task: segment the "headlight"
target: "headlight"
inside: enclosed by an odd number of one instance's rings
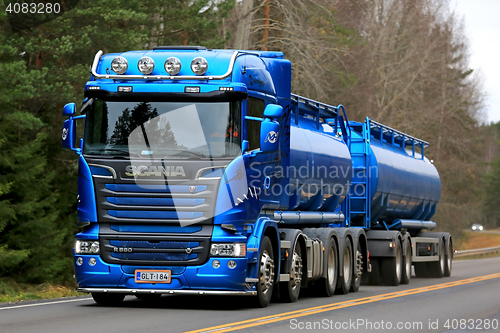
[[[193,72],[197,75],[204,75],[208,68],[208,65],[207,60],[201,57],[196,57],[198,58],[193,59],[191,63],[191,68]]]
[[[229,244],[212,244],[211,246],[210,255],[213,256],[218,256],[239,257],[244,257],[246,253],[246,245],[243,243],[231,243]]]
[[[128,63],[126,59],[123,57],[119,56],[115,58],[114,58],[111,64],[111,69],[117,74],[123,74],[127,71],[128,67]]]
[[[174,76],[178,74],[180,72],[181,68],[181,63],[179,59],[175,57],[169,57],[165,62],[164,67],[166,71],[169,75]]]
[[[76,240],[75,243],[75,253],[78,254],[99,254],[100,250],[99,241],[85,240]]]
[[[481,230],[483,230],[483,226],[479,226],[479,230],[483,231]]]
[[[140,72],[146,75],[147,75],[151,74],[154,68],[154,61],[152,58],[148,57],[143,57],[139,60],[138,64],[138,68]]]

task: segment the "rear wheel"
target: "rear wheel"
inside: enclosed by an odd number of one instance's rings
[[[401,279],[401,284],[409,284],[411,277],[412,258],[411,247],[411,242],[408,238],[408,240],[405,247],[403,259],[403,271]]]
[[[371,267],[371,271],[368,276],[367,283],[370,285],[380,285],[380,262],[379,258],[375,258],[373,256],[370,260]]]
[[[444,276],[445,272],[446,262],[445,249],[444,240],[439,241],[439,260],[437,261],[429,262],[428,265],[429,272],[431,277],[440,278]]]
[[[352,282],[353,274],[353,254],[352,245],[349,239],[345,239],[343,253],[343,264],[341,268],[342,270],[343,276],[339,277],[339,281],[337,290],[339,294],[346,294],[349,292]]]
[[[273,290],[275,276],[275,272],[274,255],[271,241],[268,236],[264,236],[259,253],[259,260],[257,270],[258,277],[258,281],[256,286],[257,292],[257,297],[255,297],[255,305],[259,307],[267,307],[270,302]]]
[[[453,247],[451,237],[447,240],[448,253],[446,256],[446,264],[444,274],[445,277],[447,277],[451,276],[452,269],[453,251]]]
[[[426,262],[418,262],[420,263],[415,263],[413,264],[415,272],[416,277],[423,278],[431,277],[430,276],[429,269],[427,264],[429,264]]]
[[[330,297],[334,295],[336,289],[338,276],[338,251],[335,240],[333,238],[329,238],[325,246],[327,258],[326,271],[326,278],[321,278],[315,282],[314,286],[318,294],[322,296]]]
[[[355,258],[354,273],[353,272],[354,279],[352,285],[350,289],[351,292],[356,292],[359,290],[361,283],[362,279],[363,267],[363,258],[361,246],[360,242],[358,242]]]
[[[395,257],[385,258],[382,259],[382,282],[387,285],[396,286],[400,285],[402,275],[403,267],[402,261],[403,261],[402,251],[401,244],[398,239],[395,244],[396,244],[396,253]]]
[[[94,301],[100,305],[107,306],[117,306],[121,304],[125,296],[125,294],[105,293],[92,293],[92,298],[93,296]]]
[[[282,296],[285,301],[290,302],[294,302],[298,299],[300,291],[303,274],[302,255],[301,245],[297,239],[293,253],[291,266],[290,273],[290,281],[280,283],[280,296]]]

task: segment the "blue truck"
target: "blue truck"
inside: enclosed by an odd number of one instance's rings
[[[449,232],[428,232],[437,226],[432,220],[441,192],[439,173],[424,153],[428,143],[367,118],[364,122],[349,121],[342,105],[332,106],[291,93],[291,64],[280,51],[213,50],[192,46],[162,46],[149,50],[109,54],[97,53],[91,67],[91,76],[85,87],[85,99],[77,116],[75,102],[64,106],[63,147],[75,151],[78,156],[78,221],[81,231],[76,236],[74,251],[75,273],[79,291],[91,293],[95,301],[102,305],[117,305],[129,294],[144,299],[154,299],[165,294],[240,295],[257,306],[266,307],[273,297],[296,302],[302,289],[310,288],[320,295],[329,296],[357,291],[361,284],[409,284],[413,265],[416,277],[442,277],[451,275],[453,247]],[[76,130],[78,121],[84,121],[83,138],[77,138]]]

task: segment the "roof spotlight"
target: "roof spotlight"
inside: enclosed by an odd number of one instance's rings
[[[208,68],[208,64],[206,60],[202,57],[198,57],[194,59],[193,59],[191,63],[191,68],[193,72],[197,75],[204,75],[206,72]]]
[[[128,62],[124,57],[118,56],[113,59],[111,63],[111,69],[117,74],[123,74],[127,71],[128,67]]]
[[[148,57],[143,57],[139,60],[138,64],[138,68],[140,72],[146,75],[147,75],[151,74],[154,68],[154,61],[152,58]]]
[[[164,67],[166,71],[169,75],[174,76],[178,74],[180,72],[181,68],[181,63],[179,59],[175,57],[169,57],[165,62]]]

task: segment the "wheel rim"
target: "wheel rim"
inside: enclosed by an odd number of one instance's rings
[[[406,257],[405,264],[406,276],[408,281],[411,275],[411,247],[408,245],[406,248]]]
[[[302,260],[299,254],[295,251],[294,252],[292,259],[291,276],[292,286],[292,290],[294,290],[300,285],[302,278],[302,273],[301,275],[302,269]]]
[[[396,256],[396,276],[398,280],[399,281],[400,281],[402,274],[401,251],[401,247],[397,247]]]
[[[335,268],[336,270],[335,263],[335,253],[332,247],[329,249],[328,260],[328,279],[329,285],[332,285],[334,283],[335,275]]]
[[[347,245],[346,250],[344,253],[344,258],[343,269],[344,281],[347,283],[349,280],[351,272],[351,258],[350,260],[351,254],[351,250]]]
[[[261,289],[263,294],[265,294],[269,291],[272,286],[274,279],[274,261],[268,253],[266,249],[262,254],[260,265],[260,280],[259,278]]]

